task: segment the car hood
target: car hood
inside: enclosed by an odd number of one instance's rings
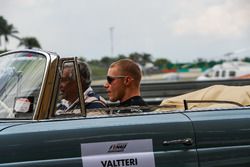
[[[7,128],[20,125],[29,123],[27,122],[8,122],[0,121],[0,131],[1,131]]]

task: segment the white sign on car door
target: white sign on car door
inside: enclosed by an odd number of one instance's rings
[[[81,149],[83,166],[86,167],[124,167],[128,166],[139,167],[155,167],[155,163],[153,149],[152,139],[144,139],[140,140],[135,140],[115,141],[107,142],[89,143],[81,144]]]

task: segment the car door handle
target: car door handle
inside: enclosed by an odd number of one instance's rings
[[[192,145],[193,143],[193,139],[191,138],[187,138],[185,139],[181,139],[173,140],[163,141],[163,145],[166,146],[171,145],[182,144],[188,146]]]

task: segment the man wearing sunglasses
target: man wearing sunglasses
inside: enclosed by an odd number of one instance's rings
[[[75,112],[74,110],[79,111],[80,107],[79,101],[78,90],[78,86],[77,86],[75,70],[72,62],[67,64],[65,64],[63,69],[62,74],[60,81],[60,87],[59,87],[61,95],[61,103],[58,104],[57,109],[56,115],[59,115],[64,113],[68,113]],[[80,74],[80,77],[82,85],[85,103],[85,108],[87,109],[106,108],[106,102],[104,98],[96,94],[91,87],[91,80],[90,71],[88,66],[85,62],[78,61],[79,70]]]
[[[142,78],[141,70],[137,64],[133,61],[129,59],[121,59],[111,64],[108,70],[107,77],[107,81],[104,85],[104,86],[106,90],[110,101],[113,102],[119,101],[120,103],[117,107],[141,106],[145,106],[147,105],[146,103],[140,95],[140,86],[141,76]],[[132,109],[119,110],[115,112],[120,113],[125,113],[132,112],[145,111],[143,110],[135,110],[135,108],[130,108]]]

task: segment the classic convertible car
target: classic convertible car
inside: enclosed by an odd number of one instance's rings
[[[84,106],[79,114],[55,116],[58,99],[58,88],[61,71],[65,63],[74,63],[77,76],[79,75],[79,70],[76,64],[77,58],[61,58],[55,53],[38,50],[24,50],[5,53],[0,55],[0,166],[7,167],[33,167],[37,166],[56,167],[166,167],[250,167],[250,108],[245,106],[215,109],[205,109],[189,110],[188,108],[175,110],[165,110],[166,106],[160,110],[151,107],[151,112],[142,112],[120,115],[109,114],[103,115],[89,115]],[[83,97],[78,97],[83,104]],[[78,84],[80,96],[81,86]],[[79,84],[79,76],[77,79]]]

